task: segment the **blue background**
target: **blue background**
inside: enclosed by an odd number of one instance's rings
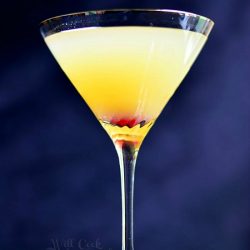
[[[250,63],[250,0],[219,0],[215,1],[185,0],[169,1],[165,0],[117,1],[72,1],[66,0],[40,1],[13,1],[1,2],[0,131],[0,248],[4,250],[20,249],[35,250],[58,249],[52,246],[57,240],[61,249],[81,249],[77,244],[82,238],[82,250],[85,243],[100,240],[103,249],[121,249],[121,216],[120,183],[118,160],[111,141],[69,82],[46,47],[39,33],[39,21],[49,17],[75,11],[111,8],[168,8],[185,10],[207,16],[217,22],[206,45],[195,64],[145,140],[140,152],[136,172],[135,199],[135,250],[163,249],[174,250],[250,250],[250,201],[249,197],[250,137]]]

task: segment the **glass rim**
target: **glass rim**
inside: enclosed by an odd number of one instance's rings
[[[50,18],[47,18],[40,22],[40,26],[44,25],[45,24],[49,21],[54,21],[52,20],[57,19],[63,17],[78,15],[100,15],[104,14],[108,12],[125,12],[123,11],[130,12],[128,11],[135,12],[143,11],[147,12],[151,11],[151,12],[176,13],[184,14],[189,16],[198,17],[199,17],[210,22],[214,25],[214,21],[211,19],[203,15],[196,14],[192,12],[178,10],[172,9],[152,9],[134,8],[128,9],[130,8],[124,8],[118,9],[120,8],[116,9],[107,9],[93,10],[74,12],[66,14],[58,15],[57,15]]]
[[[157,13],[164,13],[184,15],[188,17],[192,17],[197,19],[201,19],[208,24],[206,25],[211,27],[207,33],[209,34],[211,30],[214,25],[214,21],[209,18],[205,16],[186,11],[177,10],[171,9],[160,9],[162,8],[157,9],[145,8],[146,9],[140,8],[119,8],[117,9],[107,9],[93,10],[74,12],[66,14],[58,15],[45,19],[44,20],[40,22],[40,30],[42,30],[45,26],[49,24],[57,21],[64,18],[71,17],[81,16],[85,17],[90,16],[99,16],[107,14],[124,13],[134,12],[135,13],[143,12],[146,13],[150,12]],[[43,36],[47,36],[48,34],[45,35],[45,32],[41,32],[44,33]],[[56,33],[58,32],[54,32],[52,33]]]

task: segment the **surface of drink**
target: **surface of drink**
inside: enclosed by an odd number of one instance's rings
[[[207,37],[201,33],[179,29],[150,27],[127,26],[125,27],[84,28],[65,31],[47,36],[45,40],[48,46],[63,70],[114,141],[126,140],[134,142],[139,147],[142,141],[152,125],[185,76],[204,44]]]

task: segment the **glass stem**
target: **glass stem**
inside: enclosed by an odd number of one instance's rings
[[[118,154],[120,166],[121,180],[122,202],[122,250],[134,250],[133,239],[133,207],[134,185],[134,179],[135,167],[137,156],[138,150],[133,142],[123,141],[119,141],[116,145],[116,149]]]

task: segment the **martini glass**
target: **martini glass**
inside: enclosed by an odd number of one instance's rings
[[[133,250],[133,203],[135,166],[138,153],[144,138],[171,97],[189,70],[204,45],[213,26],[213,22],[207,18],[187,12],[170,10],[144,10],[140,9],[130,10],[106,10],[82,12],[59,16],[45,20],[40,27],[41,33],[48,47],[63,70],[92,111],[113,142],[119,158],[121,177],[122,203],[122,250]]]

